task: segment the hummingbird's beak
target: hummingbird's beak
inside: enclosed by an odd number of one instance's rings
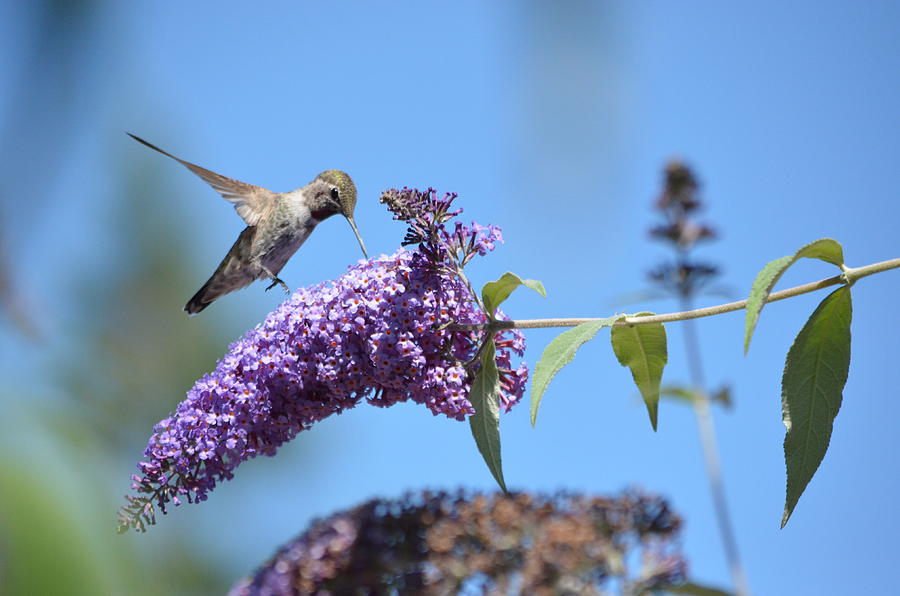
[[[363,241],[352,216],[345,216],[357,238],[365,258],[368,259],[366,249]]]

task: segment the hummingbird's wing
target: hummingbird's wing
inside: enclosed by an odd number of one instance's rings
[[[264,188],[243,182],[221,175],[179,158],[132,134],[127,133],[132,138],[150,148],[179,162],[201,178],[221,194],[223,198],[232,203],[239,216],[250,226],[255,226],[259,221],[272,207],[276,198],[276,193]]]

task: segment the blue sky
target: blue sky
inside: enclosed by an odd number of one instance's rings
[[[624,310],[675,311],[670,301],[623,305],[620,297],[646,287],[645,272],[667,254],[646,238],[664,160],[678,155],[694,166],[703,183],[704,218],[718,228],[722,239],[699,250],[723,269],[722,283],[738,299],[764,264],[820,237],[836,237],[853,267],[898,256],[900,169],[897,35],[900,10],[895,2],[614,3],[462,2],[449,4],[337,2],[323,6],[169,3],[103,5],[67,75],[69,94],[67,118],[49,113],[28,142],[59,162],[59,176],[47,182],[40,166],[11,156],[9,186],[34,200],[3,204],[6,241],[16,247],[12,276],[42,307],[42,325],[53,330],[71,317],[66,291],[84,272],[124,268],[109,230],[116,203],[111,181],[126,165],[166,177],[178,196],[159,197],[191,232],[187,261],[199,287],[244,225],[204,183],[124,136],[125,129],[215,171],[277,190],[295,189],[328,167],[349,171],[360,190],[357,221],[370,252],[393,252],[403,232],[376,201],[381,189],[406,185],[459,192],[466,218],[502,226],[507,244],[472,266],[472,279],[481,284],[509,270],[545,282],[548,298],[516,293],[506,309],[513,317],[602,316]],[[732,385],[736,408],[716,415],[728,497],[754,594],[866,594],[893,585],[900,522],[892,507],[898,489],[894,361],[900,350],[895,303],[900,279],[894,272],[862,280],[854,287],[853,362],[828,454],[785,530],[778,530],[785,490],[779,379],[789,343],[824,293],[767,307],[748,357],[743,357],[741,312],[699,322],[707,379]],[[183,541],[205,550],[239,575],[250,571],[311,519],[375,496],[395,496],[416,488],[494,488],[466,426],[406,404],[385,411],[363,406],[319,425],[271,458],[247,463],[203,505],[180,508],[145,535],[122,540]],[[652,433],[627,371],[617,365],[604,336],[586,347],[549,388],[536,429],[529,426],[526,405],[502,419],[505,474],[511,488],[540,491],[567,489],[606,493],[637,485],[665,495],[686,518],[685,547],[697,580],[729,586],[692,413],[682,406],[663,405],[658,432]],[[289,263],[280,276],[293,287],[338,276],[359,255],[347,224],[328,220]],[[230,338],[259,322],[281,297],[257,284],[203,312]],[[32,35],[24,2],[0,7],[0,81],[17,82],[17,53]],[[39,348],[13,353],[5,331],[2,355],[11,379],[26,383],[42,364]],[[664,381],[687,381],[680,327],[668,326],[670,353]],[[785,276],[781,288],[833,275],[824,263],[800,263]],[[123,493],[138,451],[119,455],[115,490]],[[527,362],[534,363],[554,331],[529,331]],[[173,302],[170,317],[186,327],[195,323]],[[46,122],[65,128],[66,144],[58,147]],[[160,401],[158,418],[164,417],[180,396]],[[185,301],[197,287],[183,287]]]

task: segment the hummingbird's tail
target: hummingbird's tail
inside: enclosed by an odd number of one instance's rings
[[[194,315],[200,312],[219,297],[221,296],[221,293],[214,293],[210,291],[210,287],[212,279],[209,279],[187,303],[183,309],[190,315]]]
[[[233,266],[235,261],[230,254],[223,261],[219,268],[185,305],[184,310],[190,315],[197,314],[219,298],[224,295],[246,286],[259,277],[252,275],[245,269],[234,270]]]
[[[258,279],[258,276],[246,275],[244,271],[232,276],[223,275],[221,271],[217,271],[196,293],[185,305],[184,310],[190,315],[195,315],[203,310],[212,303],[224,295],[246,286],[256,279]]]
[[[256,266],[249,264],[249,256],[256,228],[248,225],[242,232],[210,278],[185,305],[184,310],[191,315],[199,313],[221,296],[246,286],[263,276],[263,272]]]

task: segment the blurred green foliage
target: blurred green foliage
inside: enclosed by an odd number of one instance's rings
[[[233,578],[199,550],[191,537],[179,537],[177,527],[161,540],[115,535],[115,514],[152,425],[173,408],[201,371],[209,370],[231,340],[212,327],[213,318],[187,320],[180,307],[200,280],[187,262],[189,235],[176,215],[176,195],[166,182],[170,173],[118,162],[111,146],[109,194],[98,199],[109,236],[101,240],[115,249],[108,261],[85,263],[65,279],[48,280],[48,287],[67,296],[67,314],[41,312],[41,306],[24,298],[39,296],[43,288],[27,288],[11,275],[4,275],[3,303],[17,305],[3,314],[1,333],[18,346],[12,360],[3,358],[9,374],[18,370],[17,356],[36,359],[45,375],[34,385],[6,380],[0,391],[3,415],[0,419],[0,593],[6,596],[127,594],[132,595],[199,595],[225,592]],[[64,167],[76,159],[71,126],[64,126],[78,109],[78,94],[96,90],[83,79],[99,76],[87,50],[100,32],[98,2],[61,2],[47,0],[19,13],[31,42],[22,49],[20,74],[2,119],[4,149],[17,148],[0,167],[2,271],[8,272],[15,254],[10,248],[18,235],[12,224],[34,218],[54,207],[37,195],[32,201],[10,201],[10,189],[18,185],[59,183]],[[49,137],[55,141],[51,150],[44,145]],[[32,326],[38,331],[34,335],[23,332]],[[72,200],[84,200],[76,191]]]
[[[54,396],[29,395],[30,388],[6,386],[1,393],[6,415],[0,428],[0,593],[5,595],[64,594],[204,594],[225,592],[231,577],[186,543],[160,543],[115,535],[115,513],[152,425],[175,406],[201,370],[208,370],[223,351],[228,341],[212,328],[210,318],[188,320],[180,310],[186,289],[195,284],[182,259],[188,235],[167,214],[166,189],[159,179],[128,171],[113,189],[120,203],[111,216],[116,221],[114,242],[124,253],[113,260],[128,263],[126,268],[86,267],[77,287],[71,288],[72,328],[53,331],[58,340],[37,346],[48,363]]]
[[[181,257],[187,235],[166,215],[165,186],[133,171],[121,178],[114,191],[119,200],[114,241],[126,254],[127,268],[116,270],[97,263],[72,291],[73,328],[54,331],[59,343],[41,345],[56,396],[28,395],[28,388],[6,386],[3,391],[6,414],[0,432],[0,592],[5,595],[64,594],[203,594],[224,592],[231,578],[186,542],[162,544],[115,534],[115,512],[152,425],[175,406],[200,371],[209,369],[228,341],[211,327],[210,319],[187,320],[179,310],[186,289],[194,284]]]

